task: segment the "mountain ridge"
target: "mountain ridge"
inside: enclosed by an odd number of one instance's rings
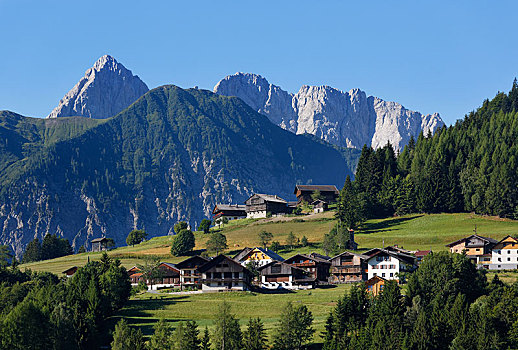
[[[298,134],[309,133],[316,135],[333,144],[344,147],[361,148],[365,144],[378,148],[384,146],[389,141],[397,150],[401,150],[408,142],[411,136],[417,137],[420,131],[432,133],[444,124],[438,113],[423,115],[418,112],[408,110],[398,103],[386,101],[373,96],[369,96],[360,89],[352,89],[347,92],[325,85],[319,86],[303,85],[297,93],[289,93],[278,86],[271,84],[263,77],[257,74],[237,72],[224,78],[216,84],[213,90],[217,94],[239,97],[257,111],[266,116],[274,123],[285,129]]]

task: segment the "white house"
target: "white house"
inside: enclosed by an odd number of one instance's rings
[[[503,270],[518,269],[518,239],[511,236],[507,236],[500,241],[492,248],[491,257],[491,264],[489,264],[489,270]]]
[[[410,255],[378,248],[375,248],[363,254],[369,256],[367,261],[368,267],[368,274],[367,278],[370,279],[375,276],[378,276],[388,280],[399,280],[399,274],[402,272],[411,272],[416,268],[415,257]]]

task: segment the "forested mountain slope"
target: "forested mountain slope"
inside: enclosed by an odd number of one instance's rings
[[[327,183],[341,186],[347,174],[353,174],[346,164],[354,164],[355,150],[341,150],[303,135],[295,135],[274,125],[264,116],[254,111],[238,98],[228,98],[198,89],[184,90],[174,86],[163,86],[148,92],[127,109],[114,117],[100,122],[84,118],[76,118],[40,121],[4,112],[0,118],[3,133],[9,134],[8,142],[2,145],[6,150],[0,175],[0,242],[10,244],[19,255],[31,239],[50,233],[57,233],[69,239],[76,249],[95,236],[108,235],[121,245],[132,228],[146,229],[150,236],[172,233],[172,226],[179,220],[187,220],[193,225],[209,215],[216,202],[242,202],[253,192],[273,193],[290,198],[295,183]],[[49,122],[57,122],[57,129],[42,127]]]
[[[344,205],[342,215],[349,218],[348,223],[353,226],[365,218],[416,212],[469,212],[518,219],[518,84],[516,78],[509,94],[500,93],[493,99],[484,101],[481,107],[450,127],[444,127],[437,131],[435,135],[426,137],[422,134],[418,137],[417,142],[411,141],[397,158],[390,146],[375,150],[369,147],[364,147],[358,163],[355,180],[342,195]]]

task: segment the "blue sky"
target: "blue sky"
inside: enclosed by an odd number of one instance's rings
[[[45,117],[64,95],[103,54],[109,53],[143,79],[150,88],[165,84],[211,89],[224,76],[240,71],[257,73],[290,92],[295,92],[303,85],[329,85],[345,91],[357,87],[371,95],[402,103],[405,107],[425,113],[439,112],[448,125],[480,105],[485,98],[491,98],[499,91],[509,91],[514,77],[518,75],[518,46],[516,42],[518,6],[517,2],[475,1],[350,1],[166,1],[49,1],[0,0],[0,110],[6,109],[28,116]]]

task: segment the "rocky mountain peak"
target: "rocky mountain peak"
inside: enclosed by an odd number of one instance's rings
[[[147,86],[139,77],[135,75],[110,55],[104,55],[96,61],[94,65],[86,71],[84,77],[60,100],[59,104],[48,116],[48,118],[66,117],[73,116],[82,116],[91,118],[102,119],[111,117],[117,114],[129,106],[149,90]]]
[[[373,96],[369,96],[363,91],[357,88],[345,92],[329,86],[315,86],[303,85],[296,94],[291,94],[272,84],[259,75],[247,73],[236,73],[225,78],[215,86],[214,92],[222,95],[239,97],[255,110],[266,116],[274,123],[285,129],[297,134],[310,133],[338,146],[361,148],[365,144],[378,148],[383,146],[390,142],[396,150],[402,149],[408,142],[411,136],[416,137],[422,131],[426,133],[433,132],[444,124],[438,113],[427,115],[405,109],[402,105],[396,102],[388,102]]]

